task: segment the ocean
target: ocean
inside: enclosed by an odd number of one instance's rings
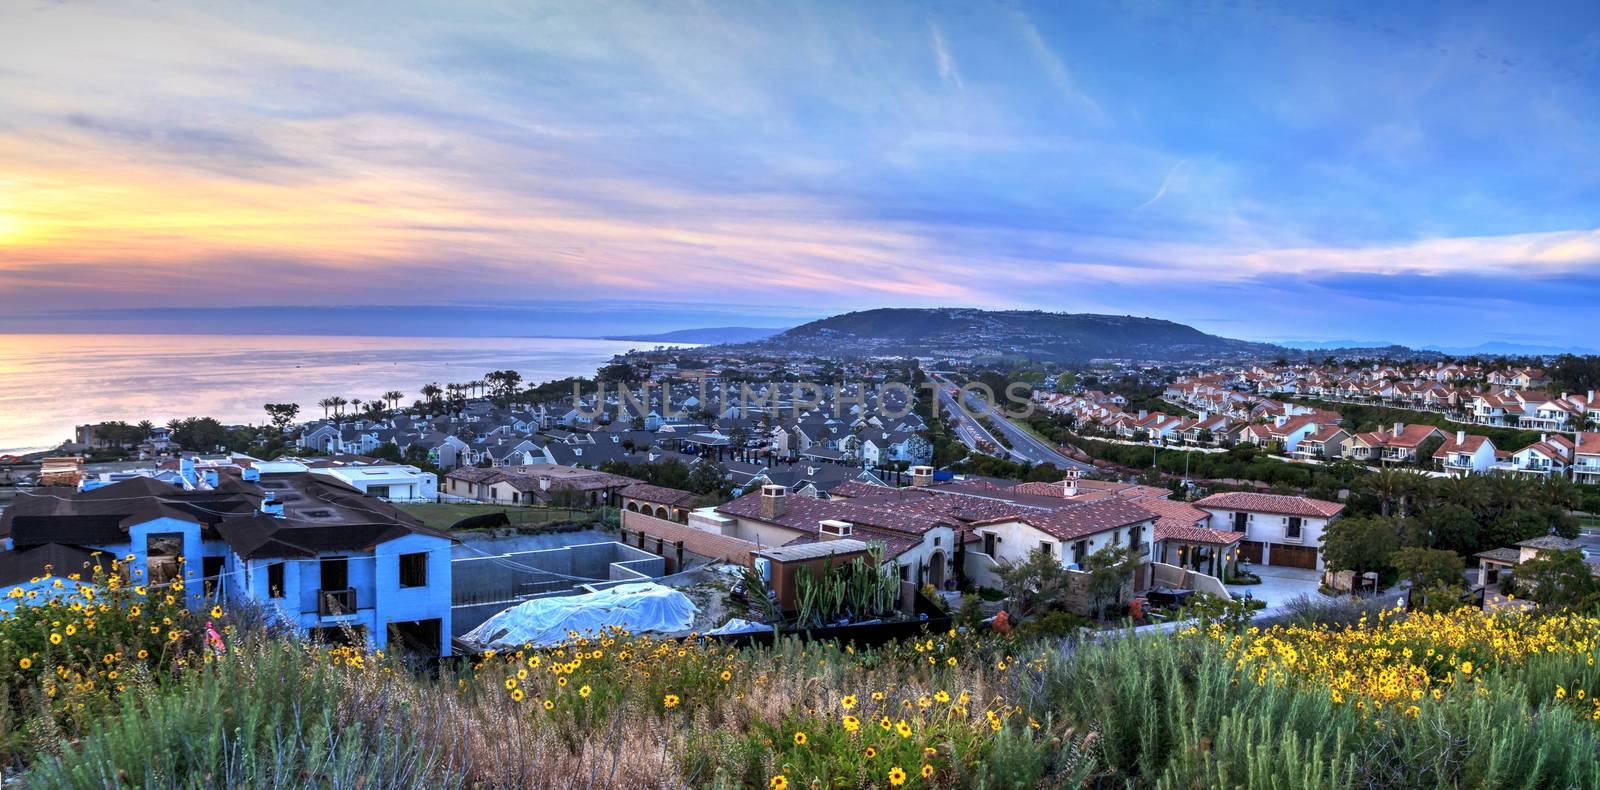
[[[150,421],[159,425],[177,417],[210,416],[229,424],[266,422],[264,403],[293,402],[301,405],[300,420],[323,416],[317,401],[332,396],[370,400],[389,390],[402,391],[408,404],[426,382],[467,382],[492,370],[511,369],[521,373],[526,384],[592,373],[614,355],[646,344],[606,340],[521,338],[205,335],[0,334],[0,453],[48,449],[70,439],[75,425],[111,420]]]

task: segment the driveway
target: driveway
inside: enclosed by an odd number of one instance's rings
[[[1273,611],[1289,601],[1302,595],[1316,595],[1320,580],[1320,574],[1317,570],[1264,565],[1252,563],[1251,569],[1261,580],[1261,584],[1247,585],[1226,585],[1230,593],[1243,594],[1248,592],[1252,597],[1267,603],[1263,613]]]

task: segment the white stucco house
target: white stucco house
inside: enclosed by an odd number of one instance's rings
[[[1327,525],[1344,511],[1343,504],[1302,497],[1242,492],[1212,494],[1193,504],[1211,514],[1209,528],[1244,533],[1239,549],[1243,559],[1260,564],[1323,570],[1324,565],[1321,554],[1322,538]]]

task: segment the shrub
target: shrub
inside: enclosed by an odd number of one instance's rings
[[[180,580],[158,590],[148,590],[137,577],[125,582],[123,559],[97,555],[92,563],[57,576],[48,575],[12,589],[6,594],[12,610],[0,613],[0,705],[4,718],[28,723],[22,730],[12,727],[0,751],[9,755],[26,748],[26,740],[47,748],[59,738],[75,738],[95,727],[98,719],[116,709],[119,697],[128,690],[152,685],[197,661],[206,630],[206,618],[195,616],[185,608],[185,584]],[[208,613],[219,636],[233,629],[220,609]]]

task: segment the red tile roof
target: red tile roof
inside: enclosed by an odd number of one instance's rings
[[[1211,495],[1195,503],[1199,507],[1320,518],[1331,518],[1344,510],[1343,504],[1302,497],[1244,492],[1228,492]]]
[[[981,523],[1002,523],[1008,521],[1021,521],[1061,540],[1072,540],[1093,534],[1145,522],[1155,521],[1155,514],[1131,501],[1118,498],[1110,498],[1056,510],[1022,513]]]
[[[679,507],[691,507],[699,496],[692,492],[644,483],[634,483],[621,490],[620,496],[647,502]]]

